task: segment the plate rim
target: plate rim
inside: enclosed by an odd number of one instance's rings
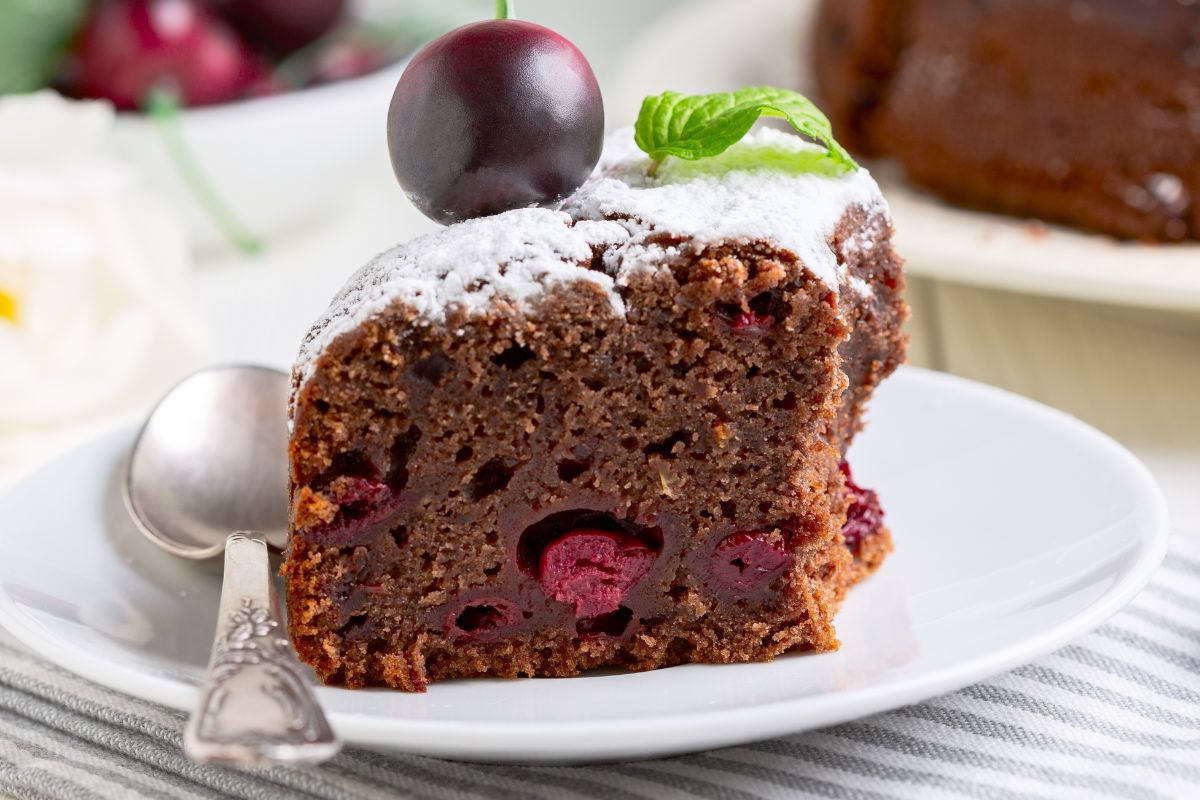
[[[1094,442],[1124,467],[1146,501],[1145,535],[1137,541],[1136,560],[1123,576],[1082,610],[1057,622],[1041,633],[969,659],[885,683],[740,708],[614,719],[543,722],[534,720],[468,721],[368,716],[357,712],[330,711],[330,722],[347,744],[464,760],[538,764],[592,763],[630,758],[629,732],[636,729],[639,740],[657,740],[659,744],[637,748],[637,758],[651,758],[735,745],[806,731],[878,713],[948,693],[1030,662],[1097,628],[1131,601],[1148,583],[1166,555],[1171,533],[1165,497],[1146,466],[1118,441],[1071,415],[1012,392],[961,377],[905,365],[898,374],[931,390],[949,386],[958,393],[988,397],[1044,418],[1051,418]],[[45,637],[5,592],[0,592],[0,625],[32,651],[73,674],[128,696],[183,711],[191,711],[200,690],[168,677],[143,673],[128,665],[102,659],[57,637]],[[6,492],[0,500],[7,501],[42,473],[97,443],[135,426],[118,426],[49,462]],[[318,687],[319,693],[360,690]]]

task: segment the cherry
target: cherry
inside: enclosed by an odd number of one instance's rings
[[[783,537],[774,534],[769,530],[738,531],[722,539],[715,549],[712,560],[712,573],[715,578],[730,588],[742,591],[753,591],[763,589],[782,572],[791,559]]]
[[[597,81],[585,57],[572,43],[545,27],[519,20],[501,19],[468,24],[439,37],[417,53],[397,84],[388,114],[388,139],[394,172],[405,193],[423,213],[442,224],[525,206],[552,205],[578,188],[593,170],[602,149],[604,125],[603,106]]]
[[[400,506],[404,499],[403,494],[395,491],[384,482],[370,478],[358,477],[342,478],[339,491],[329,493],[329,500],[340,507],[337,514],[330,522],[318,525],[308,530],[307,536],[314,541],[324,544],[343,546],[351,545],[372,535]]]
[[[362,504],[367,505],[373,505],[386,498],[390,493],[389,488],[383,483],[374,479],[359,477],[349,477],[344,479],[343,488],[332,495],[331,500],[345,509],[348,507]]]
[[[209,0],[248,40],[278,55],[285,55],[313,42],[334,28],[345,11],[346,0]]]
[[[740,337],[757,338],[769,335],[781,319],[787,318],[788,307],[781,294],[778,289],[761,292],[744,304],[724,303],[717,304],[716,317],[729,326],[731,332]]]
[[[768,315],[760,315],[752,311],[746,311],[738,314],[730,323],[731,330],[738,335],[759,337],[767,335],[775,325],[775,317]]]
[[[851,496],[851,503],[848,510],[846,522],[842,532],[846,547],[855,548],[865,539],[879,532],[883,524],[884,515],[876,492],[861,487],[853,481],[848,463],[842,461],[839,467],[844,474],[847,489]]]
[[[82,32],[80,52],[80,89],[82,96],[108,99],[121,109],[135,109],[144,103],[153,89],[163,89],[176,92],[182,104],[192,106],[218,103],[235,98],[262,75],[263,69],[232,30],[196,0],[117,0],[100,5]]]
[[[655,553],[640,540],[627,534],[582,528],[568,531],[550,543],[541,554],[537,578],[546,594],[556,600],[572,604],[578,617],[589,618],[616,611],[629,590],[648,573],[656,557]]]

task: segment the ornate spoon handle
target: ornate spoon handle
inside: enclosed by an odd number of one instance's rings
[[[227,540],[219,618],[213,650],[199,705],[190,718],[184,736],[184,752],[195,761],[247,764],[268,762],[287,763],[324,761],[337,753],[341,746],[320,708],[308,680],[281,627],[265,542],[250,533],[233,533]]]

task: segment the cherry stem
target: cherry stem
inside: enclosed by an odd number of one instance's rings
[[[192,194],[193,198],[214,224],[231,243],[245,254],[255,254],[263,250],[263,243],[240,222],[220,196],[201,170],[184,138],[179,124],[180,114],[180,105],[175,93],[154,89],[145,100],[144,107],[151,120],[155,123],[169,155],[182,180]]]
[[[496,0],[496,19],[510,19],[515,18],[515,2],[512,0]]]

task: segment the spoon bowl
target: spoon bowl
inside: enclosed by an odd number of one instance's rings
[[[127,463],[123,493],[130,515],[147,538],[170,553],[193,560],[224,554],[224,574],[216,634],[200,700],[184,731],[184,751],[193,761],[241,764],[317,763],[335,755],[341,747],[312,690],[311,679],[288,641],[270,569],[268,546],[284,547],[287,535],[287,415],[288,377],[280,371],[254,366],[221,366],[199,372],[182,381],[159,402],[137,436]]]
[[[131,515],[143,534],[167,551],[190,560],[214,558],[223,554],[230,530],[252,529],[273,548],[282,549],[287,541],[287,422],[288,376],[281,371],[257,366],[225,366],[202,370],[183,380],[162,399],[138,434],[131,453],[122,494]]]

